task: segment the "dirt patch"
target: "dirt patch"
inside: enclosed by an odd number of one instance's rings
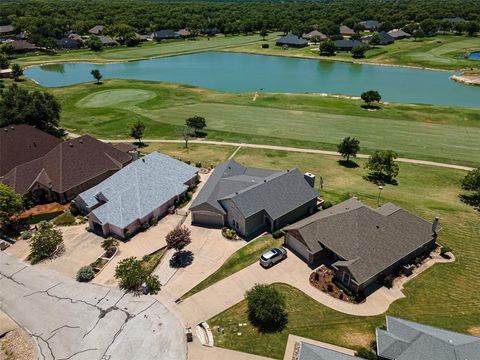
[[[35,360],[35,355],[32,341],[29,335],[23,330],[19,329],[15,329],[15,330],[8,332],[4,337],[0,339],[0,360]]]
[[[472,327],[468,329],[468,331],[471,335],[476,336],[480,336],[480,326],[476,326],[478,327]]]
[[[346,331],[344,335],[342,336],[345,343],[349,344],[349,347],[353,347],[355,346],[368,348],[369,347],[372,340],[374,340],[373,334],[365,333],[364,332]]]
[[[70,204],[66,204],[64,205],[56,203],[48,203],[50,204],[39,205],[35,206],[24,212],[18,217],[21,219],[25,219],[31,216],[33,216],[43,214],[48,214],[67,210],[69,208]]]

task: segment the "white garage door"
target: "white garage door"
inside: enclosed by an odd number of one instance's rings
[[[289,234],[287,234],[285,242],[286,245],[291,249],[298,255],[304,259],[308,264],[309,261],[309,254],[307,249],[306,246]]]
[[[218,214],[207,212],[192,212],[192,218],[193,224],[206,226],[213,227],[221,227],[224,225],[222,216]]]

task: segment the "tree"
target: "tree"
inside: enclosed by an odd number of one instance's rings
[[[262,28],[260,31],[260,35],[264,41],[267,39],[264,39],[268,36],[268,32],[266,28]]]
[[[188,148],[188,143],[192,135],[192,129],[189,127],[188,126],[184,126],[181,130],[180,133],[184,141],[185,147],[187,150]]]
[[[39,224],[39,230],[35,234],[32,239],[30,245],[30,252],[29,259],[32,264],[38,263],[40,261],[51,256],[63,242],[62,232],[58,230],[54,229],[52,224],[48,222],[44,221]]]
[[[439,27],[439,25],[437,21],[433,19],[426,19],[421,22],[420,23],[420,27],[426,35],[430,36],[436,34],[437,31]]]
[[[373,102],[380,102],[381,98],[381,95],[377,92],[379,91],[372,90],[368,90],[370,91],[363,92],[361,95],[361,99],[368,105],[366,106],[371,106]]]
[[[335,43],[332,40],[328,39],[321,43],[319,47],[320,53],[320,55],[328,56],[332,56],[335,55],[336,47]]]
[[[96,80],[98,85],[99,83],[100,85],[100,80],[101,80],[103,76],[99,70],[97,69],[93,69],[91,70],[91,74]]]
[[[11,68],[12,70],[12,75],[15,81],[19,81],[21,75],[22,76],[23,74],[23,69],[19,64],[15,63],[14,63]]]
[[[6,126],[14,124],[27,124],[35,127],[40,130],[56,135],[58,133],[58,129],[61,107],[59,103],[53,95],[47,92],[39,91],[34,91],[30,92],[24,88],[20,88],[17,84],[12,84],[8,89],[3,91],[0,95],[0,126]]]
[[[206,119],[200,116],[193,116],[193,117],[186,119],[186,126],[194,130],[195,135],[199,135],[198,134],[206,125]]]
[[[121,44],[125,44],[128,40],[135,36],[135,32],[133,27],[127,24],[123,23],[118,23],[112,25],[106,29],[105,33],[114,37],[118,38],[118,39]]]
[[[465,24],[465,31],[467,32],[469,36],[473,36],[478,32],[480,31],[480,25],[478,22],[472,21],[470,21]]]
[[[23,199],[21,195],[16,193],[12,188],[4,184],[0,184],[0,225],[8,224],[12,217],[21,213],[24,209],[24,204]]]
[[[468,204],[473,206],[480,211],[480,168],[476,168],[478,169],[471,170],[465,177],[462,181],[462,189],[470,192],[470,194],[463,194],[460,196],[463,201]]]
[[[9,68],[10,62],[8,58],[5,54],[0,54],[0,69],[7,69]]]
[[[348,163],[350,160],[350,156],[355,157],[360,149],[360,141],[354,137],[345,137],[342,141],[337,147],[338,151],[346,160]]]
[[[0,46],[0,53],[7,55],[11,55],[14,53],[15,49],[14,45],[10,43],[5,43]]]
[[[88,40],[86,42],[86,46],[90,48],[93,51],[100,51],[103,49],[103,45],[101,41],[98,37],[94,36],[90,36]]]
[[[354,46],[351,51],[353,58],[363,58],[365,57],[365,53],[366,49],[364,46]]]
[[[172,230],[167,234],[166,238],[167,248],[174,249],[178,252],[182,250],[191,243],[191,234],[190,229],[185,226],[178,226]]]
[[[381,42],[380,35],[378,33],[374,33],[371,38],[369,44],[375,46],[375,45],[379,45]]]
[[[399,171],[399,166],[394,160],[398,157],[397,153],[391,150],[377,150],[370,156],[368,160],[365,164],[366,169],[371,170],[367,178],[374,181],[379,183],[386,182],[390,183],[394,182],[394,178],[398,175]]]
[[[286,311],[285,300],[283,295],[271,285],[263,284],[256,284],[253,288],[247,291],[245,296],[247,300],[248,308],[248,316],[251,323],[258,328],[260,332],[278,332],[283,330],[288,321],[288,316]]]
[[[137,122],[132,125],[130,132],[130,137],[131,137],[137,140],[140,145],[142,144],[141,139],[142,138],[146,127],[144,123],[140,120],[137,121]]]
[[[160,290],[161,285],[156,275],[150,275],[143,265],[141,261],[134,257],[129,257],[119,262],[115,270],[115,278],[120,281],[120,288],[137,293],[141,291],[142,286],[146,286],[148,293],[155,294]]]

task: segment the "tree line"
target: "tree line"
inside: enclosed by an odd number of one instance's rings
[[[47,46],[54,39],[61,38],[66,32],[71,31],[81,34],[87,34],[89,29],[96,25],[104,25],[107,32],[114,32],[121,25],[140,33],[169,28],[176,30],[186,27],[194,31],[215,28],[227,35],[271,30],[299,33],[309,30],[315,25],[321,31],[329,35],[338,34],[340,23],[357,29],[361,20],[375,19],[385,24],[386,28],[399,28],[411,23],[429,23],[434,27],[454,30],[454,26],[443,18],[463,17],[468,22],[476,23],[480,22],[480,0],[453,0],[448,2],[441,0],[406,0],[398,1],[376,0],[339,0],[312,2],[265,2],[261,1],[197,2],[175,1],[177,2],[139,0],[134,2],[126,0],[113,1],[101,0],[10,0],[0,4],[0,25],[13,24],[18,31],[25,31],[36,44]]]

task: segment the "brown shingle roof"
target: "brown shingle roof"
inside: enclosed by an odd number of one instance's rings
[[[126,142],[122,142],[120,143],[112,144],[115,148],[126,153],[130,151],[133,151],[137,149],[137,148],[134,144]]]
[[[15,125],[6,127],[0,128],[0,176],[5,174],[17,166],[41,157],[58,145],[62,140],[28,125]]]
[[[20,194],[27,194],[34,183],[38,182],[55,192],[61,194],[103,174],[120,169],[131,161],[131,157],[127,154],[117,149],[111,145],[100,141],[88,135],[87,135],[68,141],[62,143],[58,145],[42,157],[23,164],[18,166],[2,177],[2,182],[12,187]]]

